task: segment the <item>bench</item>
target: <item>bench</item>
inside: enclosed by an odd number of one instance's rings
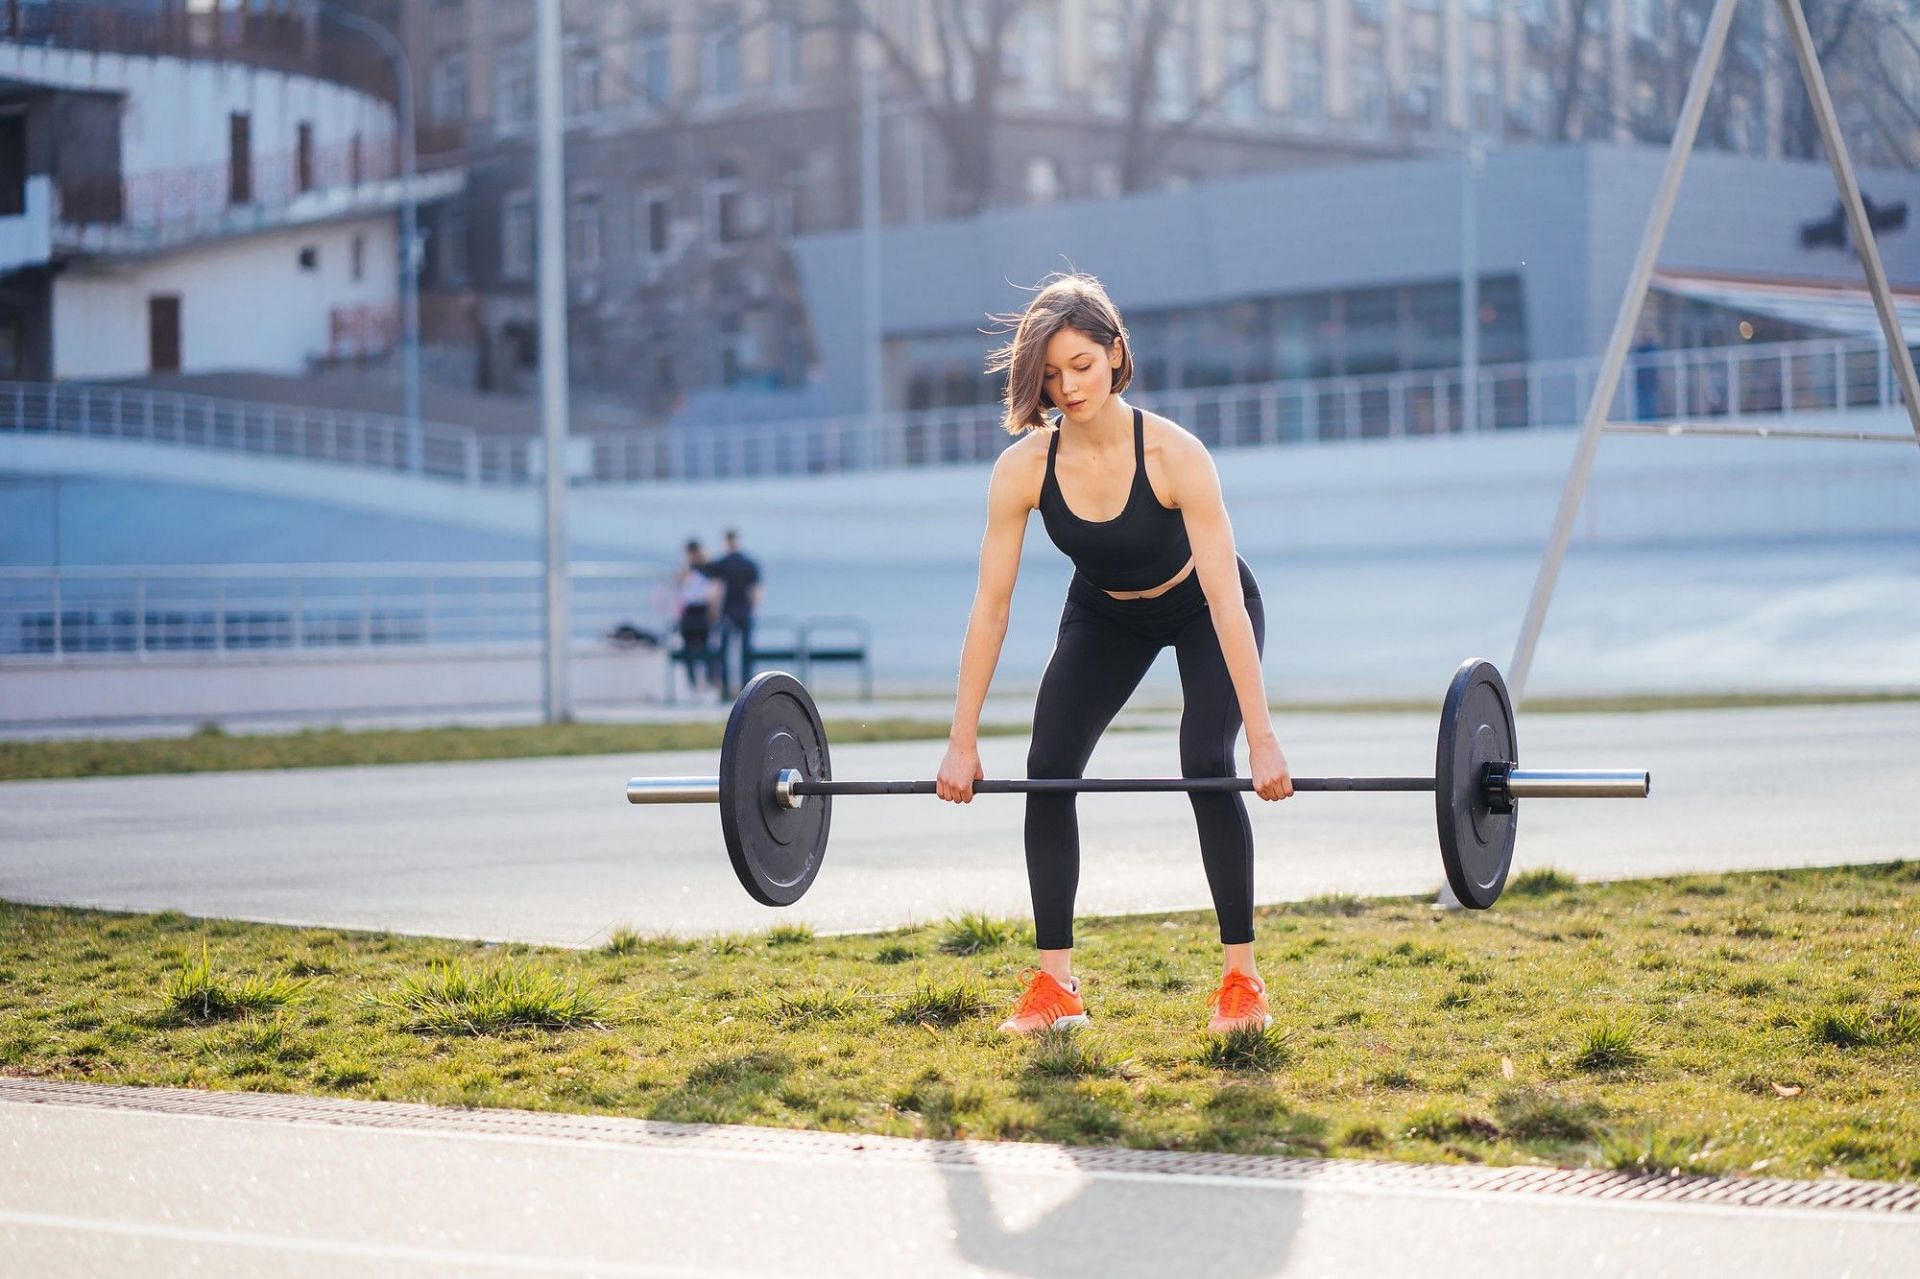
[[[815,664],[849,664],[859,666],[862,700],[871,700],[870,629],[862,619],[851,617],[827,617],[804,619],[770,616],[755,619],[752,667],[756,673],[769,669],[788,669],[810,687]],[[663,701],[674,703],[679,679],[675,672],[685,670],[685,651],[676,643],[668,653]]]

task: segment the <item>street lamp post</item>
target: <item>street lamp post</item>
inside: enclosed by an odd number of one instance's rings
[[[422,461],[418,235],[417,220],[414,89],[409,60],[399,39],[382,24],[323,0],[318,0],[319,7],[341,24],[364,35],[379,48],[394,66],[398,91],[398,119],[400,164],[402,179],[402,224],[401,245],[404,407],[411,469],[419,472]]]

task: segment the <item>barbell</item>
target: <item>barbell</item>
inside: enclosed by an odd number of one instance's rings
[[[626,797],[632,804],[717,803],[728,857],[742,885],[754,899],[770,906],[790,905],[804,895],[821,869],[834,797],[936,793],[935,781],[832,781],[827,741],[819,712],[804,685],[786,672],[768,671],[750,681],[733,705],[722,740],[718,777],[638,777],[626,783]],[[1503,679],[1492,663],[1471,658],[1455,672],[1443,702],[1433,777],[1293,777],[1295,792],[1433,792],[1444,873],[1456,897],[1467,907],[1484,910],[1498,900],[1511,866],[1519,800],[1535,798],[1645,798],[1651,791],[1647,770],[1520,770],[1513,711]],[[1105,779],[982,779],[973,783],[976,794],[1118,792],[1233,792],[1253,789],[1247,777]]]

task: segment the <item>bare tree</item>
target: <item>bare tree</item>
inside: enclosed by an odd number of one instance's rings
[[[924,68],[917,51],[904,45],[895,24],[883,19],[883,10],[901,11],[881,0],[837,0],[840,17],[855,31],[868,33],[877,43],[893,75],[921,105],[948,155],[957,214],[975,213],[991,205],[994,193],[994,161],[1006,51],[1014,22],[1034,0],[921,0],[922,13],[931,17],[938,51],[937,66]]]
[[[1182,114],[1169,120],[1161,114],[1160,57],[1175,29],[1191,26],[1196,0],[1123,0],[1121,11],[1125,55],[1124,120],[1120,182],[1122,190],[1132,192],[1153,186],[1167,151],[1216,116],[1229,94],[1248,80],[1259,81],[1262,63],[1258,56],[1250,63],[1228,69],[1209,90],[1193,97]],[[1247,5],[1255,47],[1264,51],[1272,6],[1263,2]]]

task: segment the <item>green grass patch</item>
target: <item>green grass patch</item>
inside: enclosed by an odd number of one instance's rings
[[[1105,1144],[1150,1148],[1622,1168],[1637,1171],[1920,1179],[1920,862],[1554,887],[1510,894],[1489,912],[1433,912],[1426,898],[1332,899],[1259,910],[1259,956],[1278,1030],[1208,1037],[1206,996],[1220,968],[1211,913],[1080,920],[1076,967],[1093,1022],[1074,1032],[1013,1041],[996,1033],[1034,958],[1026,922],[975,917],[875,935],[819,935],[797,926],[721,937],[679,938],[620,929],[585,951],[0,904],[0,1074],[142,1085],[267,1091],[885,1134]]]
[[[369,993],[366,998],[372,1005],[398,1013],[407,1029],[443,1033],[483,1035],[516,1028],[569,1029],[595,1023],[608,1016],[607,1002],[579,982],[533,964],[509,961],[477,968],[451,962],[436,963],[423,974],[409,975],[390,993]]]
[[[725,719],[711,721],[637,724],[581,723],[558,725],[349,731],[323,728],[283,734],[231,734],[205,727],[189,736],[163,738],[0,741],[0,780],[15,780],[279,769],[579,755],[623,754],[677,750],[719,749]],[[940,719],[895,717],[865,720],[829,720],[824,727],[834,745],[866,742],[945,739],[951,726]],[[1025,734],[1025,725],[983,724],[982,735]]]

